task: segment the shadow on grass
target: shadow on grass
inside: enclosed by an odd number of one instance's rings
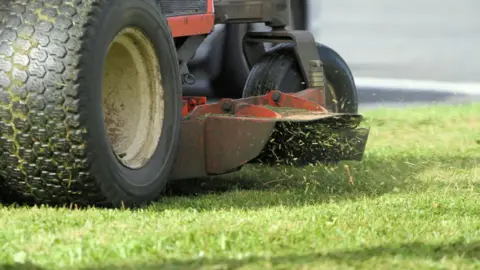
[[[47,268],[43,268],[30,263],[20,264],[22,263],[18,263],[14,264],[6,264],[0,265],[0,269],[3,270],[43,270],[47,270]]]
[[[416,259],[436,261],[443,261],[444,259],[461,258],[464,262],[468,263],[480,262],[480,242],[466,243],[462,240],[448,244],[427,244],[418,242],[394,245],[388,245],[369,248],[343,251],[336,251],[325,253],[315,253],[304,255],[295,255],[273,256],[269,258],[255,257],[255,256],[237,260],[231,259],[206,259],[184,260],[173,260],[158,264],[131,265],[127,264],[98,267],[80,268],[85,270],[136,269],[200,269],[236,269],[244,267],[261,267],[267,264],[272,267],[279,266],[290,266],[320,263],[327,261],[342,264],[356,265],[375,258],[380,259],[402,259],[410,261],[410,265]],[[12,265],[0,265],[0,269],[8,269],[15,270],[19,269],[32,270],[40,270],[44,268],[29,264],[14,264]]]
[[[374,197],[393,192],[420,192],[434,185],[425,180],[425,176],[443,173],[448,178],[462,170],[472,169],[478,166],[478,160],[468,156],[431,156],[427,158],[413,155],[397,156],[383,156],[376,154],[369,154],[360,162],[346,162],[334,167],[327,167],[321,166],[301,168],[277,168],[248,165],[241,171],[228,176],[208,178],[183,180],[172,182],[167,188],[166,195],[157,206],[161,208],[188,208],[193,207],[198,210],[204,210],[224,208],[260,208],[281,204],[285,206],[293,206],[367,197]],[[450,179],[436,179],[435,186],[439,188],[443,185],[447,185]],[[178,197],[184,197],[187,201],[175,203]],[[202,198],[208,198],[203,202]],[[248,194],[252,195],[249,200]]]
[[[335,166],[314,166],[302,168],[273,167],[256,165],[248,165],[240,171],[227,176],[174,181],[168,185],[165,193],[158,203],[153,204],[154,210],[195,208],[196,210],[227,209],[233,208],[254,209],[281,205],[286,206],[296,206],[311,205],[334,201],[355,199],[361,197],[375,197],[394,192],[419,192],[433,186],[440,187],[447,184],[448,180],[438,180],[433,184],[424,182],[421,175],[439,171],[448,174],[458,174],[459,170],[466,170],[478,167],[479,159],[471,156],[439,155],[418,156],[414,155],[381,155],[375,152],[367,154],[361,162],[345,162]],[[2,202],[9,206],[12,202]],[[463,184],[456,181],[457,186]]]
[[[289,266],[293,268],[300,265],[305,265],[329,261],[340,264],[357,265],[375,257],[382,259],[402,258],[411,261],[417,259],[440,261],[446,258],[460,257],[465,261],[473,262],[480,260],[480,243],[478,242],[468,244],[460,242],[444,245],[435,245],[420,243],[412,243],[395,246],[382,246],[357,250],[332,252],[324,254],[316,253],[304,255],[294,255],[274,256],[268,259],[260,257],[254,257],[238,260],[229,259],[209,260],[204,259],[185,261],[170,261],[162,264],[154,265],[127,266],[123,267],[119,266],[108,266],[101,268],[85,268],[85,270],[136,269],[197,269],[201,268],[216,269],[233,269],[253,267],[258,270],[259,266],[263,268],[267,265],[271,267],[280,266],[284,269]]]

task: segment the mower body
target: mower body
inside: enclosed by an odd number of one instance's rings
[[[181,142],[172,176],[173,180],[224,174],[235,171],[261,154],[274,130],[278,122],[291,122],[312,123],[329,119],[340,122],[350,117],[350,124],[354,122],[354,128],[338,129],[335,134],[343,134],[345,141],[349,138],[358,138],[354,150],[337,157],[342,160],[361,160],[368,134],[365,130],[353,131],[361,121],[361,116],[354,114],[335,114],[325,109],[329,102],[334,102],[325,97],[325,89],[323,69],[314,38],[308,31],[284,30],[290,22],[291,0],[220,0],[190,1],[159,1],[164,7],[173,36],[177,41],[182,74],[184,89],[184,103]],[[204,43],[209,38],[215,39],[214,26],[237,25],[248,23],[263,23],[274,30],[266,32],[247,32],[241,41],[246,67],[250,69],[266,50],[263,43],[295,43],[298,64],[305,79],[305,91],[291,95],[282,94],[282,103],[274,98],[281,93],[273,91],[264,96],[239,99],[239,91],[217,90],[212,93],[208,73],[209,68],[202,65],[197,74],[207,73],[202,86],[191,87],[196,84],[195,75],[189,72],[190,61],[195,62],[195,54],[200,46],[216,46],[220,44]],[[266,109],[265,106],[300,109],[300,113],[287,113],[272,109]],[[210,95],[214,100],[223,99],[214,104],[207,104],[207,96],[197,96],[198,93]],[[318,149],[318,156],[322,155],[323,149]],[[243,71],[239,65],[239,72]]]
[[[15,202],[22,200],[36,203],[129,206],[151,202],[160,196],[168,181],[226,174],[239,170],[247,163],[260,163],[270,166],[285,165],[302,166],[319,163],[361,159],[368,139],[368,129],[359,127],[363,118],[357,112],[356,91],[352,75],[346,64],[336,52],[316,42],[312,34],[304,30],[287,30],[291,22],[292,2],[296,5],[306,0],[55,0],[0,0],[0,133],[0,200],[10,198]],[[247,31],[246,26],[257,23],[264,24],[272,30]],[[202,56],[201,46],[212,46],[211,55]],[[236,60],[224,57],[228,51]],[[277,44],[269,49],[265,44]]]

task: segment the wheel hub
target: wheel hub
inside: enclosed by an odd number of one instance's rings
[[[102,88],[104,120],[106,131],[113,151],[123,165],[133,169],[138,169],[146,164],[155,151],[162,132],[162,126],[164,114],[164,103],[159,62],[154,48],[149,39],[139,30],[135,28],[126,28],[117,34],[109,48],[103,72],[103,84]]]

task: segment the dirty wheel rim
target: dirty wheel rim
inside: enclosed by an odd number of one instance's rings
[[[328,80],[327,83],[327,88],[330,93],[332,100],[332,108],[326,108],[336,113],[340,112],[340,106],[342,106],[339,102],[337,98],[336,92],[334,86]]]
[[[161,76],[158,58],[151,42],[138,28],[126,28],[117,34],[110,46],[107,55],[103,71],[103,81],[102,90],[104,121],[106,130],[111,147],[118,159],[123,165],[132,169],[142,168],[150,159],[157,147],[162,131],[164,112],[163,88],[161,82]]]

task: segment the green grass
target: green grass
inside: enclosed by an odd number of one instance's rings
[[[360,162],[347,162],[335,167],[313,167],[301,169],[247,167],[243,171],[227,177],[180,182],[171,189],[186,196],[166,196],[158,203],[145,209],[135,211],[95,209],[84,210],[0,207],[0,268],[13,269],[87,269],[359,269],[480,269],[480,104],[459,106],[442,106],[407,110],[397,109],[376,110],[365,114],[372,129],[364,160]],[[190,184],[190,189],[182,188],[181,184]]]

